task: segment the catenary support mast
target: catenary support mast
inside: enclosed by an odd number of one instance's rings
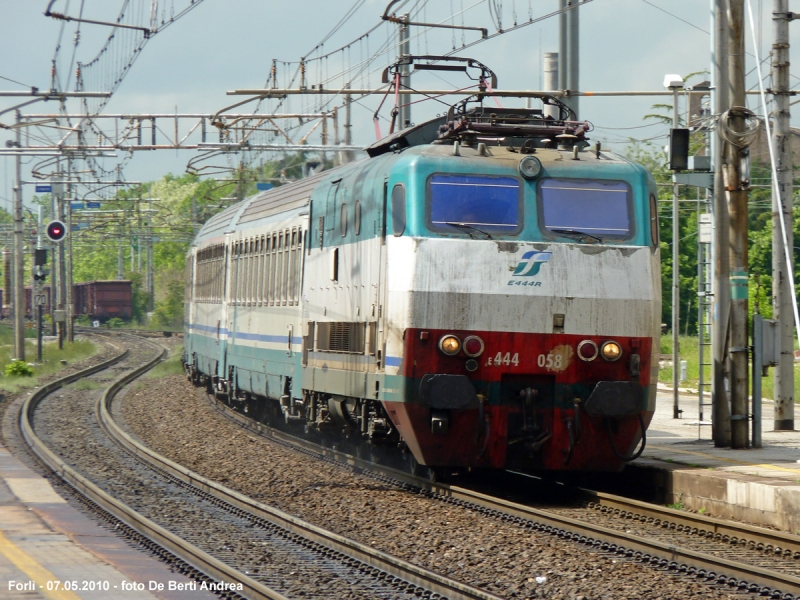
[[[793,188],[793,161],[790,137],[789,32],[789,0],[774,0],[773,7],[774,41],[772,51],[772,64],[774,107],[774,128],[772,141],[775,152],[778,194],[773,186],[772,203],[773,216],[772,259],[773,291],[773,317],[779,321],[780,358],[775,373],[774,399],[775,405],[774,430],[794,430],[794,323],[792,301],[793,286],[791,277],[792,265],[787,263],[785,247],[793,248],[793,212],[792,208]],[[783,239],[780,212],[783,214],[787,239]],[[794,252],[788,252],[790,259]]]
[[[723,156],[724,143],[719,128],[711,137],[714,168],[714,199],[713,203],[714,233],[712,249],[714,279],[713,288],[714,296],[712,350],[713,358],[712,377],[712,435],[716,447],[728,447],[730,443],[730,409],[725,382],[728,370],[727,351],[727,339],[730,297],[729,276],[729,223],[727,201],[723,171]],[[713,30],[713,112],[718,115],[726,111],[729,105],[727,0],[711,0],[714,15]]]
[[[743,159],[747,160],[748,149],[741,143],[726,143],[726,183],[730,221],[730,323],[728,353],[730,357],[731,421],[731,448],[746,448],[748,441],[748,385],[749,381],[748,358],[749,335],[748,320],[748,213],[747,206],[749,182],[745,181],[742,165]],[[737,141],[736,134],[744,132],[746,125],[745,121],[744,6],[744,0],[729,0],[729,56],[730,106],[726,123],[721,123],[720,127],[730,127],[732,140]]]

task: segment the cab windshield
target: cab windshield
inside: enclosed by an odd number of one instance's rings
[[[540,182],[538,197],[540,224],[542,232],[557,236],[578,237],[582,235],[588,240],[601,241],[611,238],[617,240],[630,239],[634,233],[634,224],[632,208],[632,195],[628,184],[620,181],[546,179]]]
[[[430,228],[437,231],[452,233],[458,232],[469,235],[482,233],[486,235],[497,234],[516,234],[522,229],[522,190],[519,180],[513,177],[494,177],[490,176],[433,174],[428,181],[427,221]]]

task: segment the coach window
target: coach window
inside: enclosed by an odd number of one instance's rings
[[[260,305],[261,301],[260,292],[260,284],[262,256],[262,238],[257,235],[255,245],[256,249],[255,266],[253,277],[253,297],[255,305]]]
[[[290,255],[289,251],[290,241],[290,233],[288,230],[284,233],[283,242],[284,246],[283,255],[283,271],[282,276],[281,297],[283,306],[287,306],[287,294],[289,282],[289,265]]]
[[[257,239],[251,239],[250,246],[250,252],[251,252],[249,273],[248,292],[248,298],[250,306],[255,304],[255,293],[256,271],[258,251],[258,243]]]
[[[354,232],[355,236],[360,235],[361,223],[361,206],[360,201],[356,201],[354,208]]]
[[[247,263],[247,275],[246,279],[247,283],[246,296],[247,306],[252,305],[253,278],[254,256],[255,241],[251,238],[247,247],[248,256]]]
[[[289,290],[289,304],[293,306],[296,304],[298,282],[297,275],[297,262],[299,261],[303,251],[297,242],[297,238],[301,236],[301,232],[296,229],[292,229],[292,258],[291,273],[288,274],[292,284]]]
[[[296,273],[296,281],[294,299],[294,304],[298,306],[300,298],[300,292],[302,281],[302,268],[303,260],[304,238],[304,233],[302,229],[298,231],[297,246],[297,264],[295,265]]]
[[[264,237],[263,235],[256,238],[256,248],[259,252],[256,256],[256,288],[254,294],[257,304],[261,307],[261,281],[264,276]]]
[[[248,292],[250,281],[249,266],[250,268],[250,239],[245,239],[243,246],[243,261],[242,278],[241,295],[242,305],[247,306],[249,303],[249,297]]]
[[[653,247],[657,247],[659,244],[659,230],[658,207],[656,196],[652,194],[650,196],[650,212],[651,210],[650,218],[651,240]]]
[[[240,244],[237,240],[234,244],[232,259],[232,272],[233,276],[232,293],[232,299],[234,305],[238,304],[238,290],[240,279],[239,266]]]
[[[271,297],[270,279],[272,270],[272,266],[271,262],[272,258],[272,249],[271,236],[269,233],[266,237],[266,245],[264,281],[264,305],[269,305],[269,301]]]
[[[342,237],[345,237],[347,233],[347,207],[346,203],[342,203],[340,209],[340,225],[341,233]]]
[[[406,192],[404,184],[395,184],[392,190],[391,202],[392,224],[393,235],[396,237],[402,236],[405,230],[406,224]]]
[[[269,292],[270,306],[275,304],[276,293],[275,295],[278,267],[277,240],[277,233],[272,233],[271,258],[270,271]]]
[[[259,305],[264,305],[264,296],[263,291],[266,260],[266,238],[262,235],[260,239],[261,243],[261,251],[259,267],[258,284],[258,293]]]

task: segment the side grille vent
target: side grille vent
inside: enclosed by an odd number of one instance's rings
[[[366,332],[366,323],[352,322],[317,322],[318,331],[316,349],[319,351],[363,354],[365,350]]]

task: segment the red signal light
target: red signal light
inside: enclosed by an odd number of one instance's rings
[[[65,225],[61,222],[56,220],[48,223],[46,230],[46,234],[49,239],[54,242],[62,242],[66,235],[66,229]]]
[[[464,341],[463,347],[465,355],[472,357],[478,357],[483,353],[484,349],[484,344],[481,338],[477,336],[468,336]]]

